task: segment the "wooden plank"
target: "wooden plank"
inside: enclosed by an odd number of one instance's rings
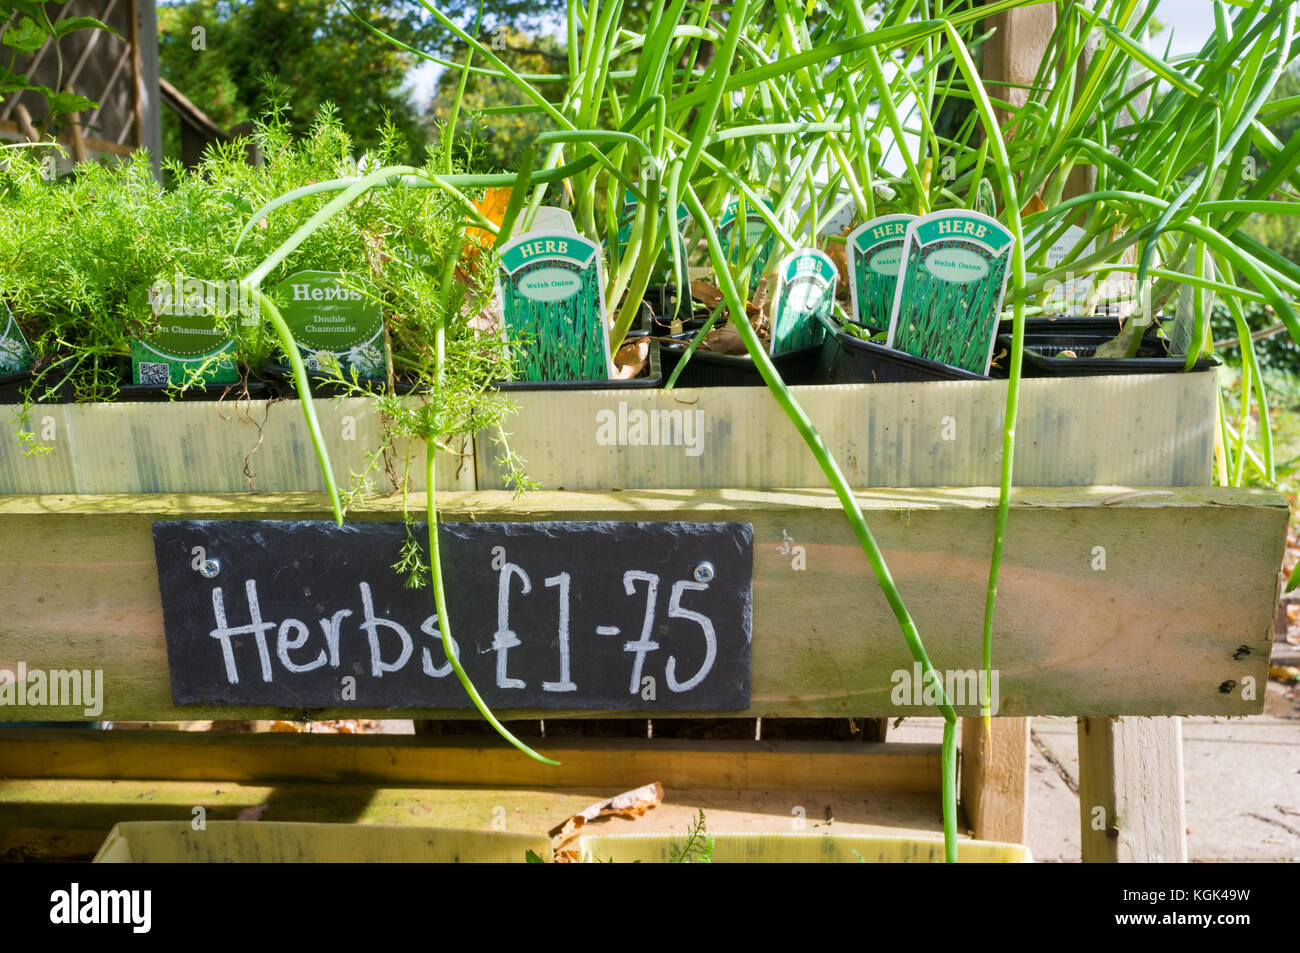
[[[1186,827],[1182,764],[1181,723],[1179,718],[1126,717],[1122,718],[1080,718],[1078,724],[1081,846],[1083,862],[1187,862]]]
[[[133,53],[139,62],[139,85],[132,111],[136,119],[135,127],[139,132],[139,144],[149,151],[156,177],[161,178],[162,135],[161,130],[161,100],[159,92],[159,80],[160,72],[156,5],[155,0],[133,0],[135,18],[139,26],[139,39],[133,46]]]
[[[963,718],[962,723],[960,788],[962,805],[974,836],[978,839],[1012,843],[1026,843],[1027,825],[1029,718],[993,718],[987,735],[981,718]]]
[[[576,739],[534,740],[563,766],[544,766],[497,742],[407,736],[343,736],[270,733],[234,736],[209,733],[0,729],[0,778],[108,778],[237,781],[251,783],[291,780],[315,780],[336,783],[497,785],[506,787],[624,789],[655,781],[674,787],[719,789],[930,792],[938,795],[939,745],[844,742],[729,742],[674,740]]]
[[[508,420],[511,447],[523,457],[528,475],[549,489],[821,487],[825,478],[765,388],[713,388],[677,391],[596,391],[512,394],[517,411]],[[312,447],[296,402],[58,404],[35,408],[32,425],[38,436],[54,424],[51,454],[27,457],[16,440],[0,440],[0,493],[236,492],[248,489],[243,467],[250,450],[256,489],[272,492],[322,490]],[[1129,485],[1176,486],[1209,483],[1213,444],[1214,374],[1191,374],[1025,380],[1015,479],[1018,486]],[[796,392],[855,487],[997,485],[1005,381],[796,387]],[[318,401],[325,439],[339,477],[365,465],[367,448],[378,446],[381,422],[372,398]],[[619,413],[700,413],[697,447],[598,445],[598,415]],[[484,452],[441,468],[459,476],[443,489],[502,488],[496,435],[481,434],[477,442]],[[343,419],[351,419],[350,440],[342,434]],[[1141,416],[1124,410],[1142,405]]]
[[[85,136],[84,141],[90,151],[121,156],[129,155],[134,151],[131,147],[125,146],[95,137]],[[20,124],[12,120],[0,119],[0,131],[15,133],[22,132]],[[65,132],[58,136],[58,141],[67,144],[71,142],[69,134]]]
[[[129,0],[129,44],[132,51],[133,95],[131,108],[132,118],[133,144],[137,148],[145,146],[143,112],[143,101],[148,94],[145,89],[141,53],[141,11],[136,0]]]
[[[1028,101],[1029,89],[1022,88],[1034,84],[1044,54],[1057,22],[1055,4],[1045,4],[1003,12],[985,21],[983,29],[995,31],[985,43],[981,69],[982,77],[991,83],[1008,84],[994,86],[990,94],[1017,107]],[[1009,110],[998,108],[994,110],[1000,124],[1005,124],[1012,114]]]
[[[761,386],[675,390],[536,392],[511,395],[518,412],[507,419],[511,447],[523,458],[528,476],[547,489],[581,490],[665,487],[823,487],[826,479],[770,393]],[[1016,486],[1150,485],[1159,486],[1203,485],[1210,482],[1216,393],[1215,373],[1024,379],[1014,473]],[[853,487],[998,486],[1006,381],[967,381],[799,387],[793,389]],[[685,415],[678,445],[634,445],[636,413]],[[479,434],[478,487],[500,490],[503,478],[495,436]],[[613,422],[615,440],[620,420],[629,445],[601,443],[612,435],[601,424]]]
[[[0,440],[0,493],[221,492],[304,490],[321,492],[325,485],[298,402],[230,401],[194,401],[44,405],[35,407],[28,427],[51,452],[30,457],[12,436]],[[382,424],[377,404],[370,398],[319,399],[316,406],[324,441],[341,488],[349,486],[350,474],[365,472],[382,441]],[[400,440],[389,472],[382,464],[369,473],[373,492],[392,492],[404,474],[412,488],[424,489],[423,444]],[[474,490],[473,442],[466,439],[458,454],[440,454],[439,489]],[[409,451],[415,455],[408,473],[404,458]]]
[[[0,787],[0,859],[59,860],[85,859],[99,847],[114,824],[125,821],[193,821],[198,806],[208,821],[236,820],[241,811],[260,810],[259,820],[388,825],[543,833],[594,802],[620,792],[623,788],[530,790],[501,787],[402,787],[319,784],[255,785],[218,781],[10,780]],[[592,826],[595,833],[685,833],[701,809],[712,832],[795,832],[934,837],[943,830],[936,793],[882,792],[864,796],[807,789],[797,792],[668,788],[664,804],[637,820],[609,817]]]
[[[1193,488],[1141,491],[1120,487],[1024,488],[1014,492],[1002,572],[994,652],[1000,715],[1249,714],[1261,711],[1288,509],[1276,491],[1254,488]],[[894,695],[913,666],[893,618],[830,491],[660,490],[599,493],[447,493],[439,497],[448,520],[743,520],[752,524],[755,538],[752,705],[734,717],[831,715],[856,717],[919,714],[927,706],[896,704]],[[171,704],[151,529],[154,518],[322,518],[327,514],[319,494],[152,495],[0,497],[0,600],[5,606],[1,662],[45,669],[102,669],[105,700],[99,719],[172,721],[230,717],[304,719],[364,716],[359,708],[340,713],[175,707]],[[862,491],[858,496],[938,669],[973,673],[980,666],[980,631],[996,489],[972,488]],[[397,519],[400,500],[371,498],[352,509],[354,519]],[[23,714],[30,720],[83,720],[82,709],[49,707]],[[388,717],[478,717],[471,709],[394,713]],[[795,570],[787,538],[804,547],[806,571]],[[977,714],[973,692],[958,713]],[[542,713],[512,710],[511,718],[538,718]]]

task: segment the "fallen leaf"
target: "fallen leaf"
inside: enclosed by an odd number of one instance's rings
[[[576,862],[576,852],[564,849],[572,841],[577,838],[588,823],[607,816],[618,816],[630,819],[640,818],[649,810],[662,803],[665,792],[661,783],[653,782],[603,801],[596,802],[569,818],[549,832],[552,837],[552,847],[557,862]]]
[[[263,803],[242,810],[236,815],[236,819],[240,821],[259,821],[269,808],[269,803]]]
[[[713,285],[702,280],[691,280],[690,287],[692,298],[699,301],[707,307],[713,309],[723,302],[724,298],[721,291]]]
[[[1042,211],[1046,209],[1046,205],[1038,194],[1033,194],[1025,204],[1021,212],[1021,216],[1024,217],[1034,213]]]
[[[625,380],[637,377],[642,371],[648,361],[649,353],[649,340],[644,338],[623,344],[614,357],[615,371],[614,380]]]

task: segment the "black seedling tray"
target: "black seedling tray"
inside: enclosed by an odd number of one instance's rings
[[[268,361],[261,366],[261,375],[269,379],[283,395],[290,398],[295,397],[297,392],[292,370],[289,365]],[[334,375],[308,370],[307,375],[313,396],[332,396],[345,395],[351,392],[349,388],[339,383]],[[387,388],[387,380],[365,377],[358,377],[357,385],[373,393],[384,393]],[[398,380],[393,388],[397,394],[408,394],[414,390],[413,386]]]
[[[1164,341],[1147,332],[1135,357],[1093,359],[1092,354],[1114,334],[1026,334],[1024,340],[1023,373],[1026,377],[1092,376],[1181,372],[1187,364],[1184,358],[1169,356]],[[1192,371],[1205,371],[1219,366],[1218,358],[1200,357],[1193,366]],[[1011,348],[1011,335],[999,335],[995,349],[999,352]],[[1074,353],[1074,357],[1059,356],[1067,350]]]
[[[492,384],[493,389],[506,392],[533,391],[606,390],[641,389],[651,389],[659,387],[663,380],[661,362],[660,342],[652,336],[649,340],[650,348],[645,372],[640,377],[624,380],[537,381],[497,381]],[[645,336],[644,332],[633,332],[626,337],[628,341]]]
[[[0,404],[24,404],[24,394],[37,374],[31,371],[24,371],[15,374],[0,376]],[[71,382],[63,381],[53,388],[53,395],[42,403],[72,403],[75,399],[75,391]],[[52,377],[46,377],[47,381],[57,380],[57,371],[51,370]],[[43,391],[47,389],[48,384],[40,384],[39,389]]]
[[[821,349],[816,383],[832,384],[966,380],[990,380],[987,376],[981,375],[894,349],[879,343],[861,339],[842,330],[829,328]]]
[[[652,285],[647,288],[643,296],[643,301],[650,309],[654,316],[654,322],[657,330],[661,323],[665,326],[670,325],[675,314],[680,310],[686,310],[688,319],[692,305],[689,299],[684,303],[678,300],[676,285]]]
[[[168,387],[157,385],[122,384],[118,391],[118,401],[130,402],[213,401],[224,399],[243,399],[264,400],[273,396],[270,385],[264,381],[248,380],[245,385],[238,382],[230,384],[210,384],[186,388],[179,396],[171,397]]]
[[[1104,316],[1085,317],[1073,316],[1039,317],[1026,318],[1024,322],[1026,336],[1033,335],[1073,335],[1102,336],[1103,340],[1112,339],[1120,333],[1122,323],[1118,317]],[[1144,332],[1144,338],[1158,336],[1159,323],[1173,320],[1169,315],[1156,318]],[[999,322],[998,335],[1009,337],[1013,332],[1013,323],[1010,319]]]
[[[697,349],[690,358],[674,386],[689,387],[765,386],[765,382],[748,355],[724,355]],[[790,386],[815,383],[822,345],[814,345],[772,357],[773,363],[784,382]],[[669,338],[663,345],[664,379],[668,379],[683,358],[694,333],[683,333]]]

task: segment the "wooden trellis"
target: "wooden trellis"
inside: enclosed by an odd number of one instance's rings
[[[95,155],[126,155],[138,148],[147,148],[156,161],[160,151],[157,36],[154,0],[70,0],[62,5],[50,5],[51,18],[56,20],[76,16],[94,16],[110,26],[118,35],[101,30],[80,30],[59,39],[57,51],[51,41],[29,56],[19,56],[15,70],[42,84],[75,92],[99,103],[95,109],[61,118],[57,127],[46,132],[68,147],[69,160],[80,161]],[[0,105],[0,138],[31,141],[45,119],[46,105],[41,95],[25,92],[8,95]],[[16,22],[16,17],[0,26],[0,36]]]

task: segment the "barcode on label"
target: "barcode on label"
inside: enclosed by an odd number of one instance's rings
[[[165,363],[139,362],[139,380],[142,385],[166,385],[170,383],[169,372],[169,366]]]

